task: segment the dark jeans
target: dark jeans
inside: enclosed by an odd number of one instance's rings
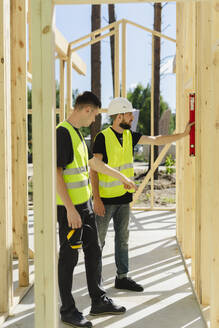
[[[105,292],[101,284],[101,252],[99,244],[96,225],[91,200],[87,202],[76,206],[76,208],[80,215],[83,223],[89,225],[94,229],[89,233],[87,230],[82,236],[84,256],[88,289],[92,301],[98,301],[105,293]],[[64,206],[57,206],[57,215],[59,226],[59,232],[60,248],[58,266],[58,281],[61,300],[62,304],[60,310],[61,313],[66,313],[75,309],[75,302],[71,292],[73,279],[73,272],[78,260],[78,249],[72,249],[66,241],[67,239],[67,234],[71,229],[68,227],[67,214],[66,210]]]

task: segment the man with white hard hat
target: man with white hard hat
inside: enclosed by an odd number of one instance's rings
[[[115,288],[141,292],[144,290],[143,287],[128,276],[129,268],[128,250],[129,228],[128,230],[129,223],[130,209],[129,204],[132,200],[133,189],[125,190],[120,181],[107,175],[91,171],[91,180],[93,192],[94,210],[96,214],[96,220],[101,246],[103,250],[108,227],[111,219],[113,219],[115,234],[115,261],[117,269],[117,274],[115,280]],[[111,126],[103,130],[96,136],[93,148],[93,153],[95,157],[108,164],[110,167],[118,169],[130,179],[134,179],[133,158],[133,149],[136,144],[140,144],[161,145],[174,142],[188,135],[192,124],[188,123],[183,133],[164,136],[147,136],[140,133],[131,131],[131,124],[134,118],[133,114],[134,110],[131,103],[126,98],[118,97],[111,101],[108,107],[108,113],[111,117],[113,122]]]

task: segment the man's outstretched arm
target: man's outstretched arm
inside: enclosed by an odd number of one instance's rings
[[[190,133],[190,128],[191,130],[192,125],[194,125],[194,121],[193,123],[188,123],[185,128],[185,130],[183,133],[179,133],[170,135],[164,135],[166,136],[161,135],[157,136],[148,136],[144,135],[139,139],[138,144],[146,144],[157,145],[161,145],[171,143],[181,139],[182,138],[186,136]]]

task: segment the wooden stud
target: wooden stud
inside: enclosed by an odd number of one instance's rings
[[[182,66],[181,68],[183,76],[183,80],[182,91],[180,92],[181,98],[181,106],[180,128],[182,132],[189,120],[189,93],[195,92],[195,47],[191,47],[191,44],[195,44],[195,30],[196,26],[195,21],[196,14],[195,7],[195,3],[185,3],[183,9],[183,26],[180,27],[183,31],[182,45],[184,45]],[[181,159],[182,167],[182,178],[181,189],[179,197],[182,204],[181,210],[183,211],[182,215],[183,223],[183,232],[182,249],[185,258],[190,258],[192,255],[192,245],[195,246],[192,236],[195,229],[195,185],[194,181],[195,169],[195,158],[189,157],[189,136],[182,139]],[[191,87],[187,89],[189,85]]]
[[[211,184],[215,179],[214,173],[211,168],[211,162],[215,160],[214,155],[215,151],[212,147],[213,143],[212,131],[213,127],[212,114],[211,99],[213,95],[211,91],[211,50],[212,46],[211,41],[211,4],[208,2],[197,2],[196,23],[197,36],[196,49],[196,64],[197,92],[196,128],[196,198],[195,202],[196,212],[196,233],[195,280],[195,284],[200,303],[209,305],[210,299],[210,241],[212,237],[210,236],[209,217],[211,217],[212,199],[215,190],[213,185]]]
[[[176,53],[176,130],[180,131],[181,127],[182,105],[182,101],[183,79],[183,54],[184,56],[183,47],[183,28],[181,28],[183,25],[183,20],[184,16],[183,13],[184,3],[176,3],[176,24],[177,22],[176,29],[177,34]],[[176,228],[177,238],[180,245],[182,245],[183,213],[183,204],[181,200],[182,173],[183,172],[182,161],[182,141],[180,140],[176,145],[176,224],[177,222]]]
[[[19,259],[18,267],[19,269],[19,286],[28,286],[29,282],[28,246],[28,233],[27,202],[27,96],[26,79],[27,75],[26,58],[26,27],[27,23],[26,6],[26,0],[11,1],[11,84],[11,88],[12,132],[12,181],[13,223],[13,236],[14,248],[18,255]]]
[[[152,34],[152,60],[151,79],[151,110],[150,114],[151,122],[151,131],[150,135],[153,136],[154,136],[154,67],[154,37]],[[150,198],[151,208],[153,208],[154,204],[154,174],[152,174],[151,179],[151,193]],[[150,159],[151,167],[153,167],[154,161],[154,145],[152,145],[150,146],[151,152],[151,157]]]
[[[0,241],[1,239],[0,248],[0,256],[1,260],[0,271],[0,313],[5,313],[2,318],[5,319],[12,305],[13,292],[12,275],[12,215],[11,180],[12,176],[11,159],[11,106],[10,67],[10,1],[4,0],[0,4],[0,56],[1,60],[0,65],[0,159],[1,157],[0,166],[0,198],[1,202],[0,221]]]
[[[123,21],[122,26],[122,89],[121,91],[122,97],[126,98],[126,23],[127,22]]]
[[[28,64],[28,72],[32,73],[32,62],[31,45],[31,40],[32,42],[31,37],[31,0],[28,0],[28,13],[27,17],[28,29],[28,45],[29,49]]]
[[[120,95],[120,82],[119,65],[119,55],[120,51],[119,46],[119,25],[115,25],[115,36],[114,40],[115,44],[115,53],[114,70],[114,89],[115,87],[114,93],[115,97],[119,97]]]
[[[211,73],[212,77],[211,86],[211,101],[212,99],[210,118],[211,122],[210,127],[213,132],[211,150],[211,154],[212,158],[210,164],[212,164],[211,169],[211,180],[207,181],[210,184],[209,189],[211,188],[211,194],[213,202],[211,204],[211,213],[209,222],[211,226],[210,234],[211,238],[211,312],[211,328],[219,328],[219,288],[218,284],[219,268],[218,239],[219,223],[218,218],[219,204],[218,200],[219,180],[218,164],[219,156],[217,150],[219,146],[219,92],[218,94],[219,86],[219,16],[219,1],[213,0],[211,8],[211,22],[212,26],[211,33],[212,38],[211,45]]]
[[[67,110],[66,117],[67,119],[69,115],[72,108],[72,60],[70,46],[68,52],[67,70]]]
[[[60,105],[60,116],[59,118],[60,122],[64,121],[65,119],[65,61],[61,59],[60,60],[60,91],[59,95]]]
[[[54,15],[52,2],[49,0],[32,0],[32,40],[34,40],[32,47],[32,61],[33,65],[32,69],[33,123],[33,149],[34,181],[33,185],[34,205],[35,256],[35,327],[47,328],[49,327],[58,328],[58,310],[57,279],[57,259],[56,224],[57,226],[56,213],[56,170],[55,147],[55,132],[56,118],[55,103],[54,44]]]

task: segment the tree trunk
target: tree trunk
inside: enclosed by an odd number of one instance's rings
[[[160,110],[160,48],[161,42],[160,38],[155,36],[154,39],[154,133],[155,135],[159,135],[159,130]],[[161,3],[155,3],[154,6],[154,30],[161,32],[161,17],[162,7]],[[154,146],[154,159],[155,161],[158,156],[158,146]],[[157,169],[154,174],[154,178],[158,180],[158,169]]]
[[[113,96],[115,96],[114,78],[114,69],[115,51],[115,47],[114,40],[115,38],[113,34],[110,38],[110,42],[111,56],[111,60],[112,74],[113,92]],[[115,12],[115,5],[113,4],[109,4],[108,7],[109,24],[110,24],[116,21]],[[114,29],[110,29],[110,31],[112,30]]]
[[[102,43],[98,42],[92,45],[91,46],[91,90],[101,101],[101,44]],[[93,32],[101,27],[101,5],[92,5],[91,28]],[[94,139],[96,135],[100,130],[101,126],[101,115],[98,115],[95,120],[95,122],[91,124],[91,152],[93,145]]]

